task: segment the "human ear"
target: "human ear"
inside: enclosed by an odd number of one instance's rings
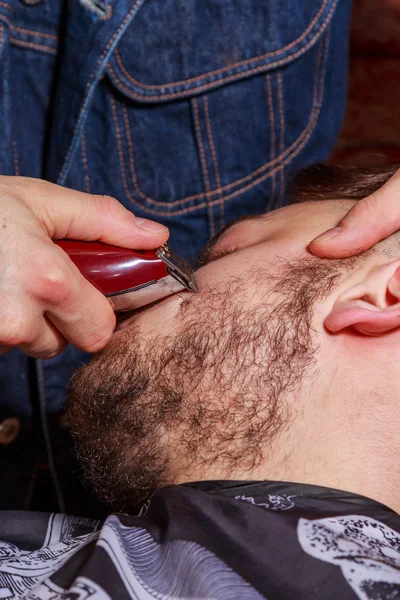
[[[330,313],[325,320],[325,326],[331,333],[336,333],[347,328],[353,329],[359,333],[369,336],[378,336],[394,330],[400,327],[400,259],[371,269],[362,281],[349,288],[338,297]]]

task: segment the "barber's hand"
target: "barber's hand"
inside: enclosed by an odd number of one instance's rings
[[[316,238],[310,243],[309,248],[312,253],[320,257],[333,258],[347,257],[361,253],[396,231],[400,229],[400,169],[377,191],[359,202],[352,208],[336,228],[329,230]]]
[[[53,243],[52,239],[98,240],[110,244],[134,249],[153,249],[164,243],[168,237],[168,229],[152,221],[136,218],[113,198],[82,193],[68,189],[37,179],[2,176],[0,180],[0,353],[6,352],[12,348],[17,347],[30,356],[42,358],[53,357],[62,351],[69,341],[75,346],[90,353],[97,351],[104,347],[112,335],[115,324],[115,315],[108,300],[84,278],[65,252]]]

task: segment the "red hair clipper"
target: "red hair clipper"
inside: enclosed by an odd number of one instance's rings
[[[87,242],[68,240],[63,240],[54,242],[66,252],[87,280],[108,298],[111,300],[115,311],[130,311],[183,290],[198,292],[193,271],[188,262],[173,251],[165,244],[154,251],[131,250],[96,242]]]

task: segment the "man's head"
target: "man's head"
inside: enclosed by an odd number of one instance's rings
[[[306,247],[313,237],[336,224],[352,206],[354,200],[340,199],[296,204],[266,215],[240,220],[214,238],[203,252],[197,276],[199,295],[181,293],[135,313],[101,354],[72,379],[70,419],[86,475],[100,495],[118,508],[130,509],[161,485],[201,479],[272,477],[295,450],[294,437],[305,447],[310,413],[314,415],[317,430],[325,417],[333,420],[339,411],[337,403],[327,405],[329,396],[354,385],[353,395],[364,394],[370,356],[388,363],[390,351],[400,338],[397,328],[400,323],[400,251],[391,239],[359,257],[330,261],[311,256]]]

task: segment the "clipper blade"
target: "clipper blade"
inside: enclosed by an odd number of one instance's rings
[[[168,273],[188,290],[194,293],[198,293],[198,289],[193,270],[189,263],[165,244],[156,250],[156,255],[165,263]]]

